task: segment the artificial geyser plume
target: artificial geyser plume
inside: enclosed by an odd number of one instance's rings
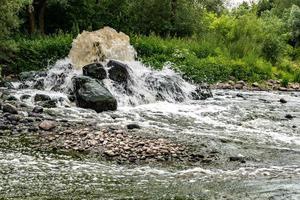
[[[130,38],[125,34],[121,32],[118,33],[117,31],[109,27],[105,27],[97,31],[91,32],[84,31],[83,33],[79,34],[72,44],[72,48],[69,54],[69,57],[72,63],[77,69],[82,67],[88,64],[96,62],[102,62],[108,59],[114,59],[122,61],[134,61],[136,56],[136,52],[134,48],[130,44]]]

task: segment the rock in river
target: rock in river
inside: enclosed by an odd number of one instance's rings
[[[7,103],[8,104],[4,104],[2,108],[3,112],[5,112],[13,114],[18,114],[17,108],[16,107],[12,105]]]
[[[116,110],[117,108],[117,102],[116,100],[110,92],[101,82],[96,80],[89,77],[81,76],[75,76],[77,77],[73,77],[74,92],[76,100],[75,100],[78,107],[85,108],[93,109],[97,112],[99,112],[111,110]]]
[[[127,84],[127,83],[130,79],[129,71],[129,67],[126,65],[120,62],[112,60],[110,60],[107,65],[109,67],[111,67],[108,72],[109,74],[109,78],[112,80],[122,84]]]
[[[107,73],[106,70],[105,70],[103,65],[99,63],[92,63],[94,64],[90,64],[83,67],[83,75],[88,76],[92,78],[99,79],[97,80],[102,80],[106,78],[107,77]]]

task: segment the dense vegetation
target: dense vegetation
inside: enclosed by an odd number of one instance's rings
[[[0,30],[0,64],[7,65],[15,72],[26,70],[35,70],[46,66],[54,61],[67,55],[73,38],[83,30],[95,30],[107,25],[131,35],[132,43],[137,50],[141,60],[152,67],[161,68],[167,63],[190,78],[197,82],[206,81],[212,82],[225,81],[229,79],[244,80],[251,82],[272,79],[280,79],[283,83],[292,82],[300,82],[300,0],[260,0],[257,4],[249,5],[245,3],[232,10],[227,9],[222,0],[200,0],[196,1],[182,0],[63,0],[17,0],[4,0],[0,7],[0,26],[4,28]]]

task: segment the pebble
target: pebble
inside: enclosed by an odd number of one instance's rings
[[[278,101],[283,104],[288,103],[286,102],[288,101],[283,98],[282,98]]]
[[[127,129],[131,130],[134,129],[141,129],[141,127],[137,124],[128,124],[127,127]]]
[[[55,121],[45,120],[43,121],[39,124],[39,128],[46,131],[49,131],[55,128],[56,127],[56,123]]]

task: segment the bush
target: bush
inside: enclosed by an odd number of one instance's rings
[[[71,47],[72,40],[72,36],[67,34],[60,35],[51,36],[43,37],[37,37],[32,39],[28,38],[17,38],[16,41],[18,49],[14,56],[14,60],[10,63],[15,73],[18,73],[22,71],[38,70],[46,68],[50,64],[52,64],[59,59],[63,58],[67,56]]]

